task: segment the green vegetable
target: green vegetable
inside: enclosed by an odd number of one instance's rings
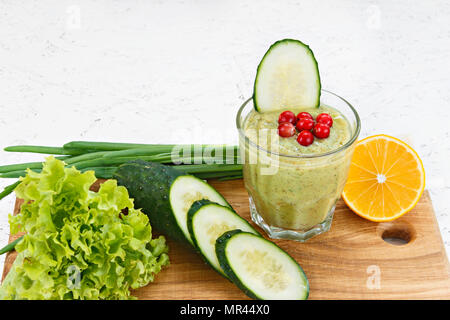
[[[193,203],[188,212],[187,221],[188,229],[193,243],[197,250],[207,263],[213,267],[218,272],[226,277],[218,262],[215,250],[215,245],[217,238],[227,231],[238,229],[260,235],[248,222],[237,214],[232,208],[220,205],[208,200],[200,200]]]
[[[129,149],[135,148],[146,147],[158,147],[165,146],[171,150],[175,145],[171,144],[164,145],[158,144],[142,144],[128,143],[106,142],[101,142],[79,141],[72,141],[65,144],[63,148],[67,150],[76,150],[80,151],[83,150],[94,151],[92,150],[99,151],[113,151]]]
[[[80,169],[81,172],[94,171],[97,178],[106,179],[111,179],[113,175],[117,169],[117,167],[92,167],[90,168]]]
[[[223,179],[237,179],[242,178],[242,172],[240,171],[235,171],[229,172],[225,171],[226,172],[209,172],[201,173],[203,172],[197,173],[192,173],[192,174],[201,179],[218,179],[219,181],[223,181]],[[188,170],[187,173],[191,173]],[[179,167],[175,167],[173,168],[177,168]]]
[[[5,148],[4,147],[4,151],[13,152],[19,152],[40,153],[58,155],[78,155],[84,152],[77,150],[70,150],[63,148],[58,147],[38,146],[18,145],[20,146],[9,146]]]
[[[220,266],[230,280],[244,292],[248,296],[253,299],[270,300],[303,300],[307,299],[309,292],[309,284],[306,276],[299,264],[283,250],[274,243],[258,235],[240,230],[233,230],[226,232],[216,240],[215,249]]]
[[[2,199],[14,191],[14,190],[20,183],[20,181],[18,181],[14,183],[4,188],[4,189],[0,194],[0,199]]]
[[[127,149],[115,151],[110,151],[103,156],[106,158],[126,157],[141,156],[150,156],[154,155],[163,154],[171,155],[174,145],[155,145],[151,147],[144,147]]]
[[[78,162],[96,159],[102,157],[109,152],[104,151],[101,151],[99,152],[94,152],[86,153],[71,157],[65,160],[65,163],[69,165],[72,164],[78,163]]]
[[[187,148],[191,149],[192,151],[197,150],[203,150],[207,148],[215,149],[223,147],[226,150],[237,149],[237,146],[232,146],[208,144],[186,144],[182,145],[174,144],[144,144],[128,143],[106,142],[77,141],[76,141],[72,141],[64,144],[63,149],[68,150],[78,150],[80,153],[82,150],[90,152],[95,151],[113,151],[130,150],[124,154],[118,153],[119,156],[126,156],[133,155],[139,149],[143,149],[141,155],[147,154],[171,153],[175,148],[179,150]],[[117,156],[115,153],[113,156]]]
[[[136,206],[142,209],[149,217],[150,221],[155,228],[170,237],[181,242],[193,244],[187,227],[187,212],[195,200],[207,199],[229,207],[225,199],[212,187],[202,180],[187,174],[170,166],[166,166],[162,164],[147,162],[140,160],[135,160],[120,166],[114,175],[117,180],[119,185],[125,186],[135,201]]]
[[[13,164],[0,166],[0,173],[7,173],[13,171],[26,170],[27,168],[34,169],[42,169],[42,162],[28,162],[30,163]],[[56,159],[63,160],[67,163],[70,163],[70,159],[74,159],[72,157],[68,156],[62,156],[58,157],[55,157]]]
[[[213,164],[209,165],[203,164],[201,165],[176,165],[170,166],[176,170],[180,170],[190,174],[192,174],[202,179],[210,179],[214,178],[225,179],[237,179],[242,178],[242,165],[217,165]],[[83,172],[90,170],[94,170],[97,177],[107,179],[112,178],[113,174],[117,168],[116,166],[85,167],[81,166],[80,170]],[[0,178],[17,178],[25,176],[28,170],[18,170],[4,173],[0,173]],[[35,172],[40,172],[40,169],[30,169]],[[97,163],[90,163],[91,165],[95,165]],[[76,163],[74,166],[78,168]]]
[[[217,179],[220,181],[225,181],[238,179],[242,179],[243,177],[242,172],[239,174],[227,176],[221,177]]]
[[[26,234],[16,246],[18,255],[10,271],[0,287],[0,299],[130,299],[130,289],[134,289],[147,285],[161,269],[169,263],[167,252],[168,248],[163,237],[152,239],[152,230],[146,215],[134,208],[133,200],[129,198],[127,190],[123,187],[117,186],[116,180],[109,180],[102,184],[98,192],[93,192],[88,189],[96,179],[93,171],[81,173],[74,168],[65,168],[63,162],[49,157],[45,163],[41,174],[30,170],[15,189],[18,198],[25,199],[19,215],[9,217],[12,233],[25,230]]]
[[[185,172],[194,173],[207,173],[226,172],[230,172],[232,173],[237,171],[242,172],[242,165],[240,164],[221,164],[199,165],[189,165],[185,164],[187,165],[173,166],[173,168],[185,171]]]
[[[59,154],[71,156],[61,156],[55,158],[64,160],[68,166],[74,166],[81,171],[94,170],[98,178],[111,178],[117,166],[132,160],[140,159],[148,161],[165,163],[172,165],[174,169],[190,173],[202,179],[208,179],[215,178],[223,181],[242,178],[242,169],[237,146],[217,145],[183,145],[137,144],[102,142],[75,141],[67,143],[64,147],[30,146],[14,146],[6,147],[5,151],[16,152],[30,152]],[[0,178],[17,178],[25,176],[28,168],[36,172],[40,172],[42,168],[42,162],[32,162],[0,166]],[[0,199],[11,193],[14,189],[7,187],[0,195]],[[172,150],[178,150],[180,158],[172,158]],[[196,155],[199,149],[201,156]],[[190,149],[190,154],[185,152]]]
[[[14,250],[16,245],[22,240],[24,236],[22,236],[8,244],[0,250],[0,255],[1,255],[10,251]]]
[[[180,157],[195,156],[199,154],[203,155],[204,157],[210,157],[215,159],[213,160],[225,160],[227,155],[231,155],[235,156],[239,147],[235,146],[219,145],[194,145],[154,145],[150,147],[142,147],[109,152],[103,156],[107,158],[152,155],[164,153]],[[210,153],[210,155],[205,156],[204,153]],[[220,151],[221,152],[216,155],[216,151]]]
[[[313,53],[309,47],[300,41],[291,39],[285,39],[276,42],[267,50],[258,67],[256,78],[254,84],[254,92],[253,99],[255,109],[260,112],[267,112],[298,107],[319,107],[320,102],[321,84],[318,65]]]
[[[24,177],[28,171],[26,170],[30,170],[34,172],[40,172],[41,170],[42,169],[31,168],[33,169],[28,169],[13,171],[8,172],[4,173],[0,173],[0,178],[17,178]]]

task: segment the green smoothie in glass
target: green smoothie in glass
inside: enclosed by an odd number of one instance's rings
[[[253,97],[245,102],[238,112],[236,121],[239,132],[241,157],[243,161],[244,181],[249,197],[252,219],[268,233],[270,237],[303,241],[330,229],[335,206],[345,185],[356,140],[360,131],[360,121],[357,112],[346,100],[326,90],[322,90],[317,63],[310,48],[298,40],[284,39],[273,44],[266,53],[259,65],[255,81]],[[308,127],[303,119],[300,114],[307,114],[310,118]],[[286,112],[292,115],[290,119],[282,116]],[[321,121],[324,114],[330,121]]]

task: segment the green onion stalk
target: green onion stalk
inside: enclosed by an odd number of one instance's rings
[[[242,178],[242,166],[239,156],[239,151],[237,146],[206,144],[147,144],[83,141],[71,141],[60,147],[23,145],[9,146],[3,149],[8,152],[35,153],[53,155],[58,159],[63,160],[69,168],[73,166],[82,172],[94,170],[97,178],[111,179],[119,166],[129,161],[140,159],[147,161],[163,163],[177,169],[196,176],[202,179],[216,179],[223,181]],[[29,162],[0,166],[0,178],[19,178],[25,176],[28,170],[38,172],[42,171],[42,162]],[[0,195],[1,199],[12,193],[16,187],[20,184],[20,180],[4,188]],[[22,238],[20,238],[0,249],[0,254],[13,250],[15,246]]]

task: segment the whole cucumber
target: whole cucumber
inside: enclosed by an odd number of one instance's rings
[[[179,176],[187,175],[186,173],[158,163],[148,162],[141,160],[134,160],[119,166],[113,178],[117,180],[118,184],[127,187],[130,197],[134,198],[135,207],[140,208],[149,218],[152,227],[173,239],[182,242],[186,242],[187,240],[176,220],[173,214],[169,198],[170,189],[173,182]]]

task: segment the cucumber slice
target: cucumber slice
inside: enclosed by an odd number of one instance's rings
[[[193,244],[187,226],[187,213],[193,202],[202,199],[207,199],[216,202],[225,206],[229,206],[226,200],[211,186],[204,181],[181,171],[162,164],[143,161],[144,160],[135,160],[124,164],[119,167],[113,177],[118,181],[118,184],[126,187],[130,195],[134,200],[136,208],[142,208],[142,210],[149,218],[151,225],[157,230],[175,240],[182,242]]]
[[[318,65],[313,53],[309,47],[300,41],[291,39],[284,39],[274,43],[265,54],[258,67],[254,87],[254,106],[257,111],[264,112],[303,107],[319,107],[320,101],[321,84]]]
[[[274,243],[254,234],[237,230],[233,230],[225,233],[216,240],[216,253],[221,267],[230,280],[248,295],[250,298],[266,300],[302,300],[307,299],[309,292],[309,284],[305,274],[299,264],[289,255]]]
[[[204,181],[194,176],[188,175],[184,175],[175,179],[170,189],[169,198],[174,216],[179,227],[180,227],[186,238],[190,243],[194,245],[188,229],[187,220],[188,212],[190,208],[195,201],[204,199],[212,201],[224,206],[231,207],[228,203],[214,188]]]
[[[187,225],[194,245],[207,263],[211,265],[216,271],[226,277],[218,261],[215,250],[215,245],[216,241],[224,232],[237,229],[260,235],[246,220],[242,218],[232,209],[207,200],[200,200],[193,203],[188,213]]]

